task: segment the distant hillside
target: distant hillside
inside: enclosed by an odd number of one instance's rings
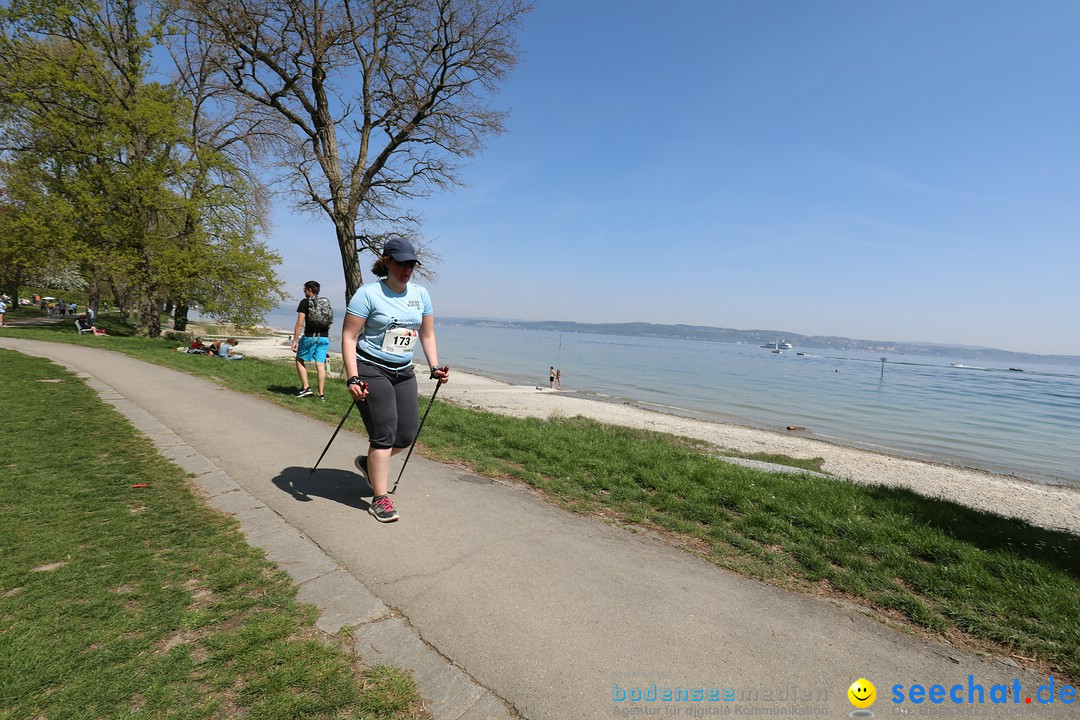
[[[791,343],[796,349],[803,348],[882,352],[998,361],[1018,365],[1024,361],[1080,365],[1080,356],[1021,353],[990,348],[907,342],[853,339],[835,336],[807,336],[792,332],[772,330],[742,330],[690,325],[664,325],[640,322],[628,323],[583,323],[560,321],[515,321],[484,319],[440,318],[441,323],[467,326],[492,327],[623,336],[689,339],[706,341],[763,345],[778,339]]]

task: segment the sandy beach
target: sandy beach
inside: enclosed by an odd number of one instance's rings
[[[949,500],[966,506],[1021,519],[1046,528],[1065,530],[1080,535],[1080,490],[1062,486],[1045,485],[1017,478],[956,466],[907,459],[790,434],[670,415],[624,404],[577,397],[568,392],[507,383],[475,374],[454,371],[450,382],[440,391],[440,398],[456,404],[517,417],[545,418],[582,416],[603,422],[699,439],[721,448],[745,452],[777,453],[802,458],[822,457],[826,473],[857,483],[905,487],[926,496]],[[240,343],[239,352],[259,357],[285,359],[292,357],[288,339],[278,337]],[[421,380],[420,392],[427,395],[429,385]]]
[[[241,354],[267,359],[287,360],[296,356],[291,347],[291,335],[282,331],[275,331],[275,335],[257,338],[241,338],[235,350]],[[341,353],[331,353],[339,357]]]

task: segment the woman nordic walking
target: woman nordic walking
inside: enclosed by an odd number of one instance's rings
[[[449,368],[439,368],[432,306],[427,290],[409,281],[418,262],[412,245],[404,239],[390,239],[371,270],[382,280],[363,285],[349,302],[342,332],[342,353],[348,391],[359,407],[369,438],[369,453],[356,457],[355,465],[372,487],[374,497],[368,511],[380,522],[394,522],[399,516],[387,492],[390,456],[409,448],[417,433],[419,422],[417,381],[413,371],[412,358],[417,342],[422,346],[430,368],[430,377],[441,383],[448,382]]]

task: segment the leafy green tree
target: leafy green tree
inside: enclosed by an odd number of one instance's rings
[[[48,181],[39,165],[23,157],[0,162],[0,288],[16,302],[23,283],[40,284],[42,279],[60,275],[62,270],[69,270],[75,263],[74,244],[70,235],[70,207],[63,199],[50,196],[47,190]]]
[[[95,295],[106,284],[123,311],[137,302],[139,333],[153,336],[160,332],[160,309],[166,300],[174,300],[178,308],[195,301],[226,319],[249,323],[281,298],[280,281],[273,268],[280,260],[257,239],[265,224],[260,192],[226,150],[234,143],[222,140],[200,122],[206,98],[185,98],[183,85],[148,82],[148,53],[161,36],[157,25],[141,23],[133,0],[73,0],[15,0],[0,10],[0,105],[7,111],[0,122],[6,153],[45,176],[42,198],[62,199],[68,207],[68,253],[80,260]]]
[[[54,275],[57,268],[68,268],[78,257],[73,223],[74,209],[68,197],[56,191],[56,185],[68,172],[69,164],[62,156],[75,148],[79,140],[70,130],[74,106],[64,94],[65,84],[57,76],[57,69],[63,67],[76,71],[80,64],[79,59],[48,38],[13,37],[9,32],[11,16],[16,11],[11,5],[0,8],[0,176],[2,217],[0,223],[0,280],[12,297],[17,297],[20,284]]]
[[[15,110],[5,128],[11,152],[37,157],[56,170],[51,179],[52,195],[68,198],[75,210],[82,235],[110,254],[126,256],[133,284],[139,289],[139,332],[152,336],[161,329],[157,308],[160,277],[155,261],[165,240],[163,211],[171,200],[168,184],[176,170],[172,150],[184,138],[176,119],[180,99],[171,89],[145,80],[154,30],[140,30],[134,0],[117,0],[100,4],[86,0],[72,2],[15,0],[4,8],[0,53],[6,67],[1,80],[5,104]]]

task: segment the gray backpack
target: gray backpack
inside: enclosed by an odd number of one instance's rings
[[[308,324],[316,327],[325,328],[329,328],[333,322],[333,311],[330,302],[326,297],[316,296],[308,299],[307,318]]]

